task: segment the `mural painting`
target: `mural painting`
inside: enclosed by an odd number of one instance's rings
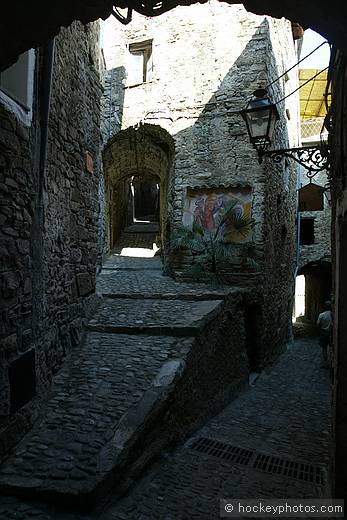
[[[192,228],[194,222],[202,227],[206,232],[216,233],[218,225],[226,210],[232,205],[232,212],[236,218],[243,217],[251,218],[252,198],[251,188],[231,188],[229,189],[218,189],[188,190],[185,202],[183,217],[183,225]],[[231,223],[221,226],[220,232],[223,242],[230,243],[242,243],[251,240],[251,231],[245,236],[239,233]]]

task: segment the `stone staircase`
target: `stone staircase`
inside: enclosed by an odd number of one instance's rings
[[[247,378],[246,362],[238,343],[243,341],[239,323],[234,324],[236,340],[227,339],[231,314],[234,308],[235,320],[242,297],[240,290],[228,288],[209,288],[203,284],[178,283],[162,275],[159,258],[127,258],[114,253],[105,262],[104,268],[98,278],[99,305],[88,324],[82,343],[69,354],[62,368],[55,377],[42,419],[22,441],[0,468],[0,490],[3,495],[12,495],[42,500],[85,509],[90,508],[114,486],[130,482],[135,474],[162,449],[190,431],[230,397],[230,391],[235,392]],[[214,377],[216,369],[220,371],[218,378]]]
[[[154,222],[146,223],[137,222],[125,228],[122,232],[115,246],[113,253],[120,254],[124,248],[142,248],[152,250],[154,244],[159,234],[159,224]]]

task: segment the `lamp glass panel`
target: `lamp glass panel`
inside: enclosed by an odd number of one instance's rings
[[[274,131],[277,118],[274,112],[274,111],[271,110],[271,113],[269,123],[268,137],[270,141],[271,141]]]
[[[269,125],[270,109],[260,109],[262,110],[257,110],[247,113],[248,122],[249,124],[250,134],[252,138],[263,137],[267,137],[267,133]]]

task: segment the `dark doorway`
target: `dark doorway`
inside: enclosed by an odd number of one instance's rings
[[[260,367],[260,361],[261,355],[259,347],[260,343],[261,317],[261,310],[260,306],[256,305],[251,305],[245,308],[245,334],[246,350],[248,358],[249,364],[249,371],[254,372],[258,371]]]
[[[10,412],[14,413],[31,400],[35,396],[36,388],[35,355],[35,350],[33,349],[20,356],[17,360],[12,362],[9,368],[10,399]]]

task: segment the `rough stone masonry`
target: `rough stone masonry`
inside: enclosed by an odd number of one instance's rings
[[[0,103],[0,205],[1,241],[0,249],[1,267],[0,298],[1,309],[0,330],[0,389],[2,397],[0,407],[0,459],[15,441],[29,428],[39,412],[40,399],[48,389],[52,376],[71,347],[78,343],[83,317],[90,306],[95,288],[95,269],[97,254],[98,191],[100,166],[100,100],[101,94],[99,36],[99,22],[85,26],[77,22],[56,37],[52,70],[47,148],[42,145],[42,136],[45,131],[45,101],[48,95],[47,78],[44,65],[48,53],[46,48],[35,49],[35,65],[33,71],[34,92],[31,121],[22,121],[14,112],[15,102]],[[87,152],[94,166],[87,168],[86,157]]]
[[[145,178],[143,165],[151,163],[152,155],[142,151],[141,141],[152,132],[153,125],[169,134],[174,141],[175,153],[173,164],[167,168],[167,197],[162,199],[161,213],[168,217],[161,224],[161,234],[164,245],[169,243],[170,233],[185,220],[188,198],[215,191],[219,195],[230,190],[247,192],[251,203],[251,212],[256,224],[251,238],[235,246],[235,257],[229,268],[232,282],[238,285],[253,285],[255,296],[249,316],[249,334],[255,344],[256,365],[263,364],[276,354],[288,337],[292,307],[294,275],[296,189],[296,168],[288,163],[276,165],[267,160],[259,166],[256,153],[249,142],[245,124],[238,112],[246,106],[255,89],[269,85],[297,61],[297,46],[293,38],[290,22],[249,14],[243,7],[211,2],[207,5],[179,7],[157,19],[149,19],[138,16],[125,29],[112,19],[105,21],[104,53],[106,62],[103,127],[104,139],[107,143],[104,156],[108,207],[112,225],[122,220],[124,209],[120,201],[124,188],[116,179],[134,176]],[[298,97],[293,95],[278,104],[281,118],[277,125],[273,147],[298,146]],[[297,87],[297,72],[293,71],[271,84],[269,91],[272,100],[278,102]],[[142,49],[146,53],[145,71],[136,72],[136,50],[138,59]],[[248,254],[258,263],[257,273],[244,268],[244,261]],[[127,157],[135,166],[127,171],[122,166]],[[123,142],[132,128],[134,129],[126,146]],[[177,271],[181,267],[174,259],[172,267]]]

